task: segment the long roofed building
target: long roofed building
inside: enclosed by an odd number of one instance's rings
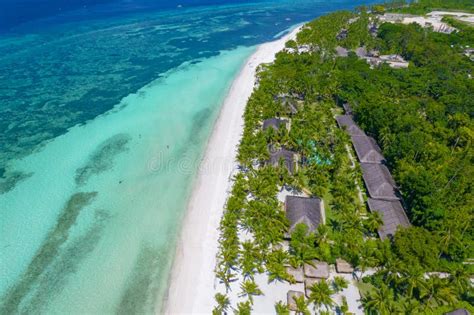
[[[409,227],[410,223],[406,214],[399,200],[395,201],[380,200],[369,198],[367,203],[371,212],[377,212],[380,214],[383,221],[383,225],[379,228],[378,233],[381,239],[384,239],[394,234],[399,226],[405,227]]]
[[[341,129],[345,129],[348,134],[352,136],[365,136],[365,134],[362,129],[359,128],[357,124],[353,121],[353,119],[351,115],[340,115],[335,117],[338,124]]]
[[[384,165],[385,159],[380,148],[374,139],[365,135],[364,131],[353,121],[349,104],[344,104],[346,115],[335,116],[340,129],[345,129],[348,134],[351,135],[352,142],[361,166],[364,180],[369,195],[368,206],[371,212],[378,212],[383,220],[383,224],[378,230],[378,234],[382,240],[394,234],[400,226],[407,227],[411,225],[399,198],[396,184],[392,177],[388,168]]]
[[[368,191],[371,198],[377,199],[388,200],[399,200],[399,198],[396,194],[396,184],[391,175],[387,167],[383,164],[361,163],[363,177]]]
[[[374,139],[365,135],[352,135],[351,137],[354,148],[359,159],[360,163],[375,163],[379,164],[385,162],[385,158],[383,156],[380,148]]]

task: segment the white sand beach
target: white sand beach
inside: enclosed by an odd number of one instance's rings
[[[164,302],[164,314],[210,314],[215,304],[214,299],[215,290],[217,286],[214,273],[216,262],[216,255],[218,247],[219,225],[226,200],[232,184],[231,179],[237,168],[236,160],[237,148],[243,129],[243,120],[242,116],[248,99],[254,88],[256,70],[259,64],[272,62],[277,52],[283,49],[286,41],[296,37],[297,28],[279,40],[260,45],[255,52],[247,61],[234,81],[225,100],[208,144],[190,199],[177,246],[168,292]]]

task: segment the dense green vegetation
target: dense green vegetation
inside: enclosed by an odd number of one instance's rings
[[[314,258],[332,263],[340,257],[350,261],[361,273],[364,306],[368,314],[440,314],[458,307],[473,309],[472,287],[468,279],[473,270],[467,262],[474,257],[474,238],[472,226],[474,215],[474,170],[472,141],[474,136],[474,83],[472,79],[474,64],[462,53],[466,45],[474,46],[472,27],[456,25],[460,31],[449,35],[436,33],[416,25],[382,24],[375,39],[367,30],[375,17],[361,9],[359,13],[337,12],[308,23],[295,40],[287,43],[288,50],[278,54],[274,63],[262,66],[259,72],[259,84],[250,98],[245,113],[245,127],[237,158],[243,170],[238,174],[222,220],[217,276],[227,287],[240,276],[242,295],[248,297],[248,304],[240,305],[243,311],[250,311],[254,296],[264,294],[253,280],[256,273],[267,273],[270,281],[294,281],[285,271],[285,265],[299,266]],[[358,199],[358,188],[363,190],[359,166],[353,167],[347,150],[351,140],[335,123],[334,116],[342,112],[339,106],[343,101],[352,105],[358,124],[381,145],[389,167],[400,188],[412,227],[399,230],[392,240],[381,241],[375,232],[382,222],[376,214],[367,214],[365,203]],[[282,186],[324,198],[328,223],[309,235],[304,224],[294,230],[287,252],[280,245],[289,226],[277,195]],[[399,54],[411,63],[408,69],[393,69],[386,65],[373,68],[352,53],[347,57],[335,57],[335,49],[337,45],[352,49],[362,46],[378,50],[382,54]],[[265,162],[269,156],[269,147],[293,150],[299,154],[301,163],[293,175],[284,167],[270,167]],[[336,279],[333,283],[321,282],[312,288],[308,302],[322,310],[334,304],[330,296],[346,284]],[[261,121],[275,117],[291,118],[291,130],[262,130]],[[218,295],[215,313],[219,314],[229,304],[224,295]],[[286,304],[280,302],[274,307],[279,314],[287,314]],[[454,8],[454,2],[466,8],[464,1],[442,1],[446,7]],[[435,5],[435,1],[420,1],[413,9]],[[306,313],[308,305],[304,300],[296,301],[301,313]],[[309,47],[310,53],[291,52],[303,45]],[[348,29],[347,38],[335,39],[342,29]],[[241,241],[238,234],[252,235],[251,240]],[[318,163],[309,163],[311,157],[317,157]],[[299,110],[292,114],[290,104]],[[337,308],[344,310],[348,307],[344,303]],[[367,270],[371,270],[371,276],[363,276]]]
[[[414,14],[424,14],[429,12],[433,10],[455,10],[467,12],[474,12],[474,3],[470,0],[422,0],[414,1],[410,6],[406,6],[407,1],[398,1],[388,2],[394,4],[397,12],[407,13]]]

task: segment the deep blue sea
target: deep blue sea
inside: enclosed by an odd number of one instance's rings
[[[296,25],[333,10],[348,9],[375,1],[349,0],[316,1],[304,0],[257,1],[191,0],[170,1],[148,0],[83,0],[79,1],[53,0],[0,0],[0,314],[30,313],[63,314],[153,313],[159,311],[166,287],[176,239],[198,164],[223,100],[233,79],[258,44],[277,38]]]

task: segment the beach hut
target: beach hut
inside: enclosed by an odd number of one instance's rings
[[[292,276],[297,283],[303,283],[304,281],[304,273],[302,268],[301,267],[297,268],[293,268],[292,266],[286,266],[286,272],[291,276]]]
[[[382,55],[378,58],[382,61],[385,62],[391,67],[397,69],[402,68],[406,68],[410,65],[409,64],[402,56],[394,54],[390,55]]]
[[[346,261],[342,259],[338,258],[337,260],[336,258],[336,269],[337,273],[340,273],[351,274],[354,272],[354,268]]]
[[[338,124],[338,125],[341,129],[345,129],[348,134],[352,136],[365,136],[365,134],[357,125],[353,120],[352,116],[350,115],[338,115],[340,116],[336,116],[336,120]]]
[[[272,118],[264,120],[263,125],[263,129],[264,131],[268,129],[268,128],[272,128],[276,131],[277,131],[281,128],[279,127],[285,127],[286,129],[288,122],[288,120],[281,119],[275,118]]]
[[[355,54],[360,58],[364,58],[368,56],[368,52],[366,48],[367,47],[358,47],[357,49],[356,47]]]
[[[276,151],[270,150],[270,158],[267,162],[267,164],[277,167],[280,166],[280,161],[283,161],[283,164],[287,169],[290,173],[294,173],[295,169],[296,153],[292,151],[283,148]]]
[[[343,29],[337,34],[336,39],[338,40],[342,40],[347,38],[348,34],[348,30],[347,29]]]
[[[308,232],[314,232],[319,225],[319,224],[324,223],[323,205],[321,199],[314,197],[312,198],[295,196],[286,196],[285,201],[285,208],[286,216],[290,223],[289,232],[292,232],[298,224],[303,223],[308,227]]]
[[[380,148],[372,137],[370,137],[363,135],[351,135],[353,145],[359,160],[362,163],[382,163],[386,161],[383,156]]]
[[[293,115],[297,113],[298,109],[297,101],[292,97],[288,94],[280,94],[275,96],[274,97],[274,101],[279,103],[282,104],[286,111],[291,115]]]
[[[390,200],[400,200],[396,194],[396,184],[391,175],[387,167],[383,164],[361,163],[362,171],[363,178],[369,194],[371,198],[375,199]]]
[[[400,201],[394,201],[380,200],[369,198],[367,203],[371,212],[378,212],[383,220],[383,225],[379,228],[378,233],[381,239],[385,239],[391,235],[393,236],[399,226],[406,227],[410,226],[410,223]]]
[[[444,314],[446,315],[470,315],[470,312],[467,310],[463,308],[459,309],[457,309],[451,312],[447,313]]]
[[[334,49],[336,50],[336,55],[340,57],[347,57],[349,52],[348,49],[345,48],[340,46],[338,46]]]
[[[311,278],[306,278],[304,282],[306,298],[307,297],[309,298],[311,294],[311,288],[321,279]]]
[[[329,266],[326,262],[322,262],[317,260],[312,260],[311,263],[305,263],[304,266],[304,272],[305,276],[309,278],[322,279],[328,279],[329,277]]]
[[[290,290],[290,291],[287,292],[287,305],[290,311],[297,311],[298,309],[295,302],[295,298],[305,297],[303,292]]]

